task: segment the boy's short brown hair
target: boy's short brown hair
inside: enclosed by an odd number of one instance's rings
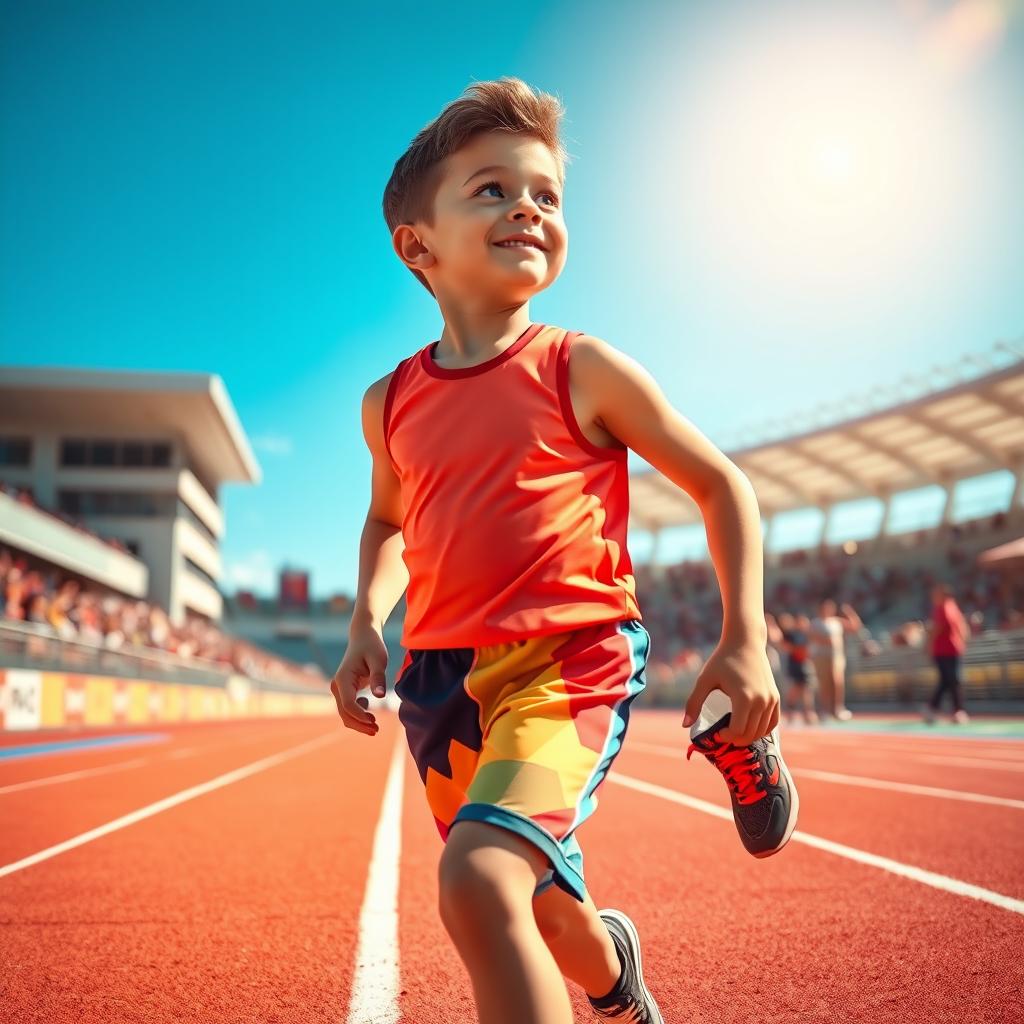
[[[479,133],[486,131],[504,131],[534,136],[551,150],[557,164],[560,182],[564,183],[564,167],[570,160],[559,138],[559,123],[565,109],[554,95],[534,90],[520,79],[506,76],[498,80],[471,84],[463,96],[449,104],[438,117],[422,129],[396,163],[383,195],[383,213],[391,234],[398,225],[420,222],[432,227],[434,219],[434,201],[443,173],[444,161]],[[413,270],[414,275],[433,294],[422,272]]]

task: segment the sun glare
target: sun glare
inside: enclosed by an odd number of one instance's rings
[[[977,158],[986,150],[983,130],[950,80],[937,73],[925,50],[900,34],[862,21],[856,24],[789,22],[773,34],[763,31],[729,36],[692,74],[693,87],[680,107],[680,157],[666,168],[678,203],[680,230],[699,233],[702,253],[715,259],[717,267],[763,285],[779,279],[848,287],[885,275],[905,277],[907,267],[930,256],[958,228]]]
[[[824,184],[842,189],[854,183],[855,175],[855,156],[853,147],[847,139],[840,137],[826,137],[816,141],[812,151],[814,165]]]

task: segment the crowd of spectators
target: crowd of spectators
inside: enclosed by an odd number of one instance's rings
[[[80,521],[69,514],[57,510],[44,507],[38,504],[30,490],[17,487],[0,480],[0,491],[19,503],[58,520],[82,534],[93,538],[120,552],[131,555],[133,554],[118,538],[106,537],[87,527]]]
[[[871,552],[820,549],[789,552],[779,563],[786,570],[799,566],[799,573],[766,573],[765,613],[815,616],[822,601],[829,598],[856,608],[864,623],[851,640],[858,653],[867,657],[895,647],[922,647],[925,642],[925,625],[930,615],[930,592],[936,582],[948,582],[975,636],[989,630],[1010,631],[1024,628],[1024,576],[979,567],[976,562],[977,541],[1005,526],[1004,512],[987,519],[923,532],[921,538],[905,538],[912,550],[924,543],[932,557],[926,566],[895,558],[887,565],[874,560]],[[654,640],[648,675],[654,680],[669,680],[679,673],[697,672],[721,637],[722,601],[714,569],[710,561],[685,561],[673,566],[636,566],[637,592],[645,623]]]
[[[163,608],[148,602],[101,591],[52,569],[33,568],[27,558],[0,546],[0,591],[4,619],[37,624],[41,632],[67,641],[78,641],[110,651],[131,652],[164,651],[188,665],[236,672],[255,680],[273,683],[289,683],[322,689],[325,682],[321,671],[314,666],[299,666],[241,639],[222,632],[217,626],[198,616],[188,616],[180,626],[173,623]]]

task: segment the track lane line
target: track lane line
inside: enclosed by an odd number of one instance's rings
[[[976,755],[1005,758],[1020,762],[1024,757],[1024,742],[1019,739],[1008,738],[999,745],[985,737],[951,735],[947,733],[937,734],[901,734],[889,732],[872,732],[844,733],[805,726],[786,725],[785,738],[792,743],[805,743],[831,749],[839,747],[852,748],[863,746],[869,741],[872,749],[902,752],[912,750],[922,754],[935,747],[936,743],[950,741],[963,756]]]
[[[989,795],[912,783],[908,783],[812,769],[794,767],[786,761],[792,774],[822,781],[861,787],[914,794],[1024,810],[1024,800]],[[632,744],[630,749],[678,759],[682,751],[671,746],[654,744],[637,741]]]
[[[150,758],[139,758],[104,766],[73,771],[51,776],[46,776],[0,787],[0,795],[48,785],[72,781],[72,780],[104,774],[139,766],[149,763]]]
[[[191,747],[181,748],[167,752],[160,752],[150,757],[133,759],[108,765],[59,773],[51,776],[42,776],[16,783],[0,786],[0,795],[55,783],[67,782],[128,768],[141,766],[162,760],[175,760],[204,755],[208,753],[219,753],[230,747],[256,744],[268,737],[258,735],[239,737],[201,747]]]
[[[171,795],[48,848],[0,867],[0,879],[131,825],[202,795],[254,775],[337,739],[337,733],[333,732],[263,758]]]
[[[1004,761],[998,761],[964,757],[929,755],[920,755],[914,755],[916,760],[930,763],[953,764],[985,771],[999,771],[1024,772],[1024,763]]]
[[[1019,800],[929,786],[868,778],[812,769],[796,768],[790,767],[790,771],[795,775],[833,783],[934,797],[1024,810],[1024,800]]]
[[[949,893],[975,899],[1024,916],[1024,901],[950,877],[906,864],[797,830],[791,835],[791,840],[868,866],[875,867]],[[623,786],[641,792],[732,822],[732,812],[711,803],[656,784],[617,773],[610,773],[606,779]]]
[[[403,791],[406,747],[404,731],[399,730],[395,740],[379,818],[375,832],[364,898],[360,914],[356,964],[346,1024],[397,1024],[400,1018],[399,1001],[399,932],[398,905]]]

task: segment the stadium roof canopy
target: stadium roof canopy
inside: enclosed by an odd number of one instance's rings
[[[262,477],[260,468],[219,374],[119,371],[48,367],[0,367],[0,417],[7,421],[80,431],[87,425],[90,432],[158,430],[181,437],[196,465],[211,479],[220,482],[258,483]]]
[[[765,518],[783,511],[812,507],[826,508],[840,502],[870,497],[885,499],[895,493],[927,485],[951,486],[958,480],[988,472],[1007,469],[1016,475],[1018,496],[1024,462],[1024,349],[1001,341],[996,347],[1016,357],[1014,364],[994,371],[983,357],[968,357],[971,363],[984,365],[990,372],[882,409],[876,409],[827,425],[725,453],[750,478]],[[631,526],[650,531],[702,522],[697,503],[661,473],[649,469],[630,474]],[[857,411],[839,402],[828,406],[831,415]],[[877,391],[867,398],[874,406],[885,393]]]

